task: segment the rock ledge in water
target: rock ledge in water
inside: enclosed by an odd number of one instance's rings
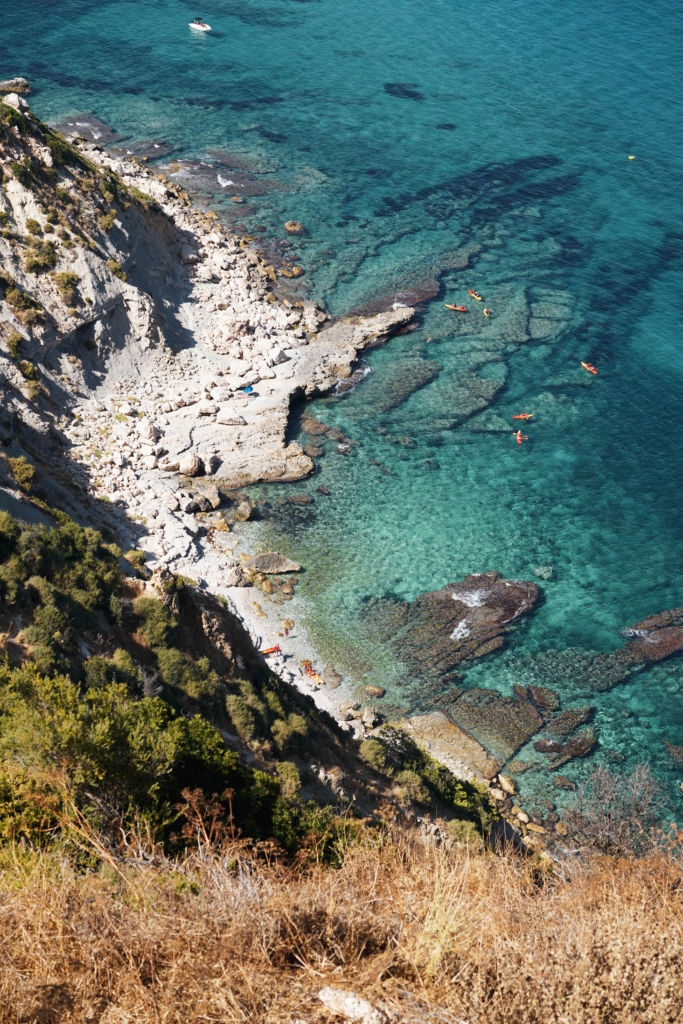
[[[300,571],[301,565],[275,552],[270,552],[253,556],[248,559],[245,564],[248,569],[268,574],[275,574]]]

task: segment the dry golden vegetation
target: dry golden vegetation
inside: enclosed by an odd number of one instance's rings
[[[680,965],[683,952],[681,868],[674,852],[652,854],[639,860],[594,859],[548,875],[520,856],[497,856],[459,846],[448,849],[398,829],[349,846],[337,870],[317,864],[313,850],[288,863],[245,843],[199,844],[175,863],[128,846],[127,860],[117,860],[100,848],[102,868],[77,875],[67,861],[5,848],[0,879],[0,1022],[123,1024],[332,1021],[334,1016],[317,997],[323,986],[357,992],[377,1009],[374,1020],[476,1024],[661,1024],[683,1020]]]

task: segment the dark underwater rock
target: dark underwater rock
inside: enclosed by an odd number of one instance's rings
[[[543,720],[536,708],[528,701],[502,695],[495,690],[483,689],[473,689],[466,692],[449,707],[449,714],[455,722],[472,733],[479,742],[507,761],[543,726]]]
[[[560,709],[560,700],[558,694],[553,690],[548,688],[531,685],[528,689],[531,699],[538,708],[543,711],[555,711]]]
[[[367,605],[364,616],[369,627],[392,645],[398,659],[414,670],[416,676],[441,677],[453,671],[463,662],[478,658],[503,645],[506,627],[534,608],[538,595],[538,587],[531,582],[501,579],[497,572],[470,574],[462,582],[452,583],[440,590],[422,594],[411,603],[394,597],[377,599]],[[538,713],[529,705],[539,719]]]
[[[683,746],[674,745],[668,742],[664,741],[664,745],[675,764],[679,766],[683,766]]]
[[[399,98],[415,100],[420,101],[424,99],[424,95],[419,90],[415,83],[385,83],[384,90],[390,95]]]
[[[559,753],[563,746],[556,740],[543,739],[534,743],[534,749],[538,752],[546,754],[550,754]]]
[[[383,374],[373,374],[364,385],[365,404],[361,413],[369,417],[385,413],[404,403],[409,396],[431,382],[438,375],[442,368],[439,363],[419,358],[399,360],[391,364]]]
[[[547,730],[553,735],[564,737],[568,735],[581,725],[586,723],[590,718],[595,709],[591,706],[567,709],[560,714],[551,719],[547,726]]]
[[[573,759],[586,757],[593,752],[597,745],[597,741],[595,737],[589,733],[584,733],[576,736],[561,748],[560,752],[551,763],[550,770],[555,771]]]

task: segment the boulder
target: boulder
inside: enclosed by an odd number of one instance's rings
[[[12,107],[19,112],[22,113],[30,109],[29,104],[15,92],[12,92],[4,96],[2,102]]]
[[[179,500],[175,494],[169,493],[160,498],[161,504],[170,511],[177,511],[180,506]]]
[[[301,506],[307,506],[313,504],[314,499],[311,494],[306,493],[302,494],[289,496],[287,500],[291,504]]]
[[[301,567],[299,564],[275,552],[268,552],[250,557],[245,563],[246,567],[252,570],[268,574],[275,574],[300,571]]]
[[[279,365],[288,361],[289,357],[286,351],[280,347],[273,347],[268,353],[267,357],[270,365]]]
[[[348,1021],[358,1022],[358,1024],[386,1024],[388,1019],[385,1014],[377,1009],[369,1002],[353,992],[330,987],[325,987],[318,992],[318,997],[325,1007],[335,1015],[343,1018]]]
[[[143,469],[148,470],[152,470],[157,468],[157,458],[153,455],[145,455],[141,460],[141,465]]]
[[[553,565],[546,565],[544,566],[538,566],[533,568],[532,571],[533,575],[545,581],[551,581],[555,579],[555,573]]]
[[[516,794],[516,787],[514,781],[508,776],[499,773],[498,778],[498,784],[505,793],[511,796]]]
[[[238,521],[246,522],[252,518],[253,512],[252,506],[248,502],[244,501],[236,507],[236,517]]]
[[[323,670],[323,677],[326,684],[330,689],[335,689],[339,687],[343,681],[343,678],[340,673],[335,670],[333,666],[325,666]]]
[[[137,426],[138,433],[141,437],[151,441],[157,441],[161,435],[160,429],[146,417],[144,417],[138,421]]]
[[[220,408],[216,416],[216,423],[221,425],[238,426],[246,426],[246,421],[243,416],[236,414],[233,410]]]
[[[202,400],[197,404],[196,409],[198,416],[212,416],[218,413],[220,407],[212,401]]]
[[[179,472],[186,476],[193,477],[204,474],[204,466],[202,461],[195,453],[189,452],[182,455],[179,460]]]
[[[18,94],[30,92],[30,84],[28,80],[22,77],[16,77],[12,79],[0,81],[0,93],[13,93]]]
[[[555,788],[565,791],[571,792],[576,791],[577,787],[573,781],[564,775],[555,775],[552,781]]]
[[[370,697],[377,698],[383,698],[386,692],[384,688],[377,686],[373,685],[369,685],[365,687],[365,693]]]
[[[678,766],[683,766],[683,746],[675,745],[668,742],[664,741],[664,745],[666,748],[674,763]]]
[[[220,507],[222,500],[221,496],[216,486],[210,484],[209,486],[202,488],[202,494],[207,500],[212,509],[216,509]]]
[[[284,224],[284,228],[287,233],[295,235],[300,235],[304,234],[305,230],[302,224],[295,220],[289,220]]]
[[[528,691],[529,695],[536,706],[543,711],[557,711],[560,707],[560,700],[558,694],[553,690],[548,688],[533,686],[529,686]]]
[[[312,417],[306,417],[302,418],[301,425],[303,430],[307,433],[313,435],[317,435],[326,434],[330,428],[327,425]]]
[[[221,460],[215,453],[211,453],[204,456],[202,460],[204,464],[205,471],[207,475],[213,475],[221,464]]]
[[[159,464],[159,468],[165,472],[179,472],[179,461],[176,459],[166,459]]]
[[[198,260],[198,256],[195,250],[188,245],[182,245],[180,253],[182,264],[195,264]]]

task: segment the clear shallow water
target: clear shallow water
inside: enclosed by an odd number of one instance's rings
[[[35,85],[32,104],[45,120],[90,110],[129,139],[171,143],[177,156],[201,157],[208,148],[228,149],[279,186],[239,207],[224,202],[224,215],[265,238],[283,237],[282,222],[294,216],[309,230],[291,249],[305,270],[304,286],[335,313],[437,276],[442,290],[426,307],[419,329],[368,355],[371,374],[344,400],[322,399],[308,409],[355,441],[348,458],[329,448],[317,478],[289,490],[331,489],[303,514],[278,505],[274,519],[251,529],[260,542],[278,544],[310,568],[300,590],[303,617],[323,656],[359,682],[382,682],[394,703],[419,706],[419,686],[400,680],[392,653],[372,640],[361,622],[365,599],[392,592],[409,599],[474,571],[491,569],[527,579],[534,565],[553,564],[557,573],[538,612],[511,637],[507,651],[469,669],[467,683],[509,690],[514,682],[548,681],[542,651],[614,650],[622,627],[658,610],[683,604],[681,487],[683,372],[683,246],[682,29],[677,7],[662,0],[653,4],[491,3],[476,9],[457,3],[265,0],[206,3],[201,12],[215,32],[194,38],[186,23],[198,10],[172,0],[141,0],[134,4],[65,0],[60,4],[29,2],[5,14],[0,62],[4,73],[27,75]],[[609,694],[591,695],[601,746],[631,761],[650,756],[674,794],[679,777],[660,741],[683,743],[683,665],[673,662],[635,677]],[[434,362],[432,381],[383,413],[400,361]],[[485,323],[478,308],[461,320],[443,308],[444,299],[462,301],[473,285],[498,315]],[[481,380],[503,383],[482,422],[462,419],[473,394],[488,392]],[[522,408],[537,413],[521,449],[502,428]],[[552,681],[567,702],[580,702],[581,691],[568,678]],[[597,380],[577,369],[582,358],[600,365]],[[467,269],[458,269],[463,246],[476,246]],[[566,771],[578,779],[588,767],[579,763]]]

